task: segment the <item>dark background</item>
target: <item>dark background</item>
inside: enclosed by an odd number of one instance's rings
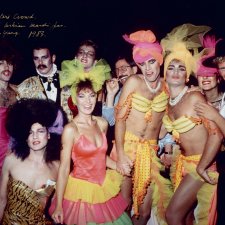
[[[126,33],[128,34],[141,29],[145,30],[150,29],[155,33],[158,40],[164,37],[173,28],[184,23],[191,23],[195,25],[207,25],[212,27],[215,34],[219,37],[225,37],[225,10],[223,0],[212,1],[194,0],[185,1],[179,0],[156,1],[130,0],[114,0],[108,1],[86,0],[60,1],[36,0],[34,1],[1,1],[0,8],[0,28],[1,38],[6,38],[12,40],[17,48],[23,56],[23,60],[20,67],[14,75],[12,82],[17,84],[27,77],[34,75],[31,47],[33,43],[42,39],[46,40],[56,50],[58,68],[60,69],[61,61],[67,59],[72,59],[75,53],[75,49],[80,41],[86,39],[92,39],[98,44],[100,52],[100,56],[104,58],[111,64],[120,51],[131,51],[132,46],[123,40],[122,35]],[[42,25],[47,23],[48,27],[30,28],[31,23]],[[19,16],[30,16],[33,15],[33,19],[12,18]],[[3,35],[4,30],[6,32],[17,32],[20,34],[16,36],[12,34]],[[16,26],[23,25],[23,28],[13,27],[4,27],[6,23]],[[52,30],[54,24],[61,26]],[[2,17],[9,15],[10,19],[2,18]]]

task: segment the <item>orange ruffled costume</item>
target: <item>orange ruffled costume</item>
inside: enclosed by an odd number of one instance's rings
[[[123,224],[131,225],[132,223],[127,214],[124,212],[127,206],[127,202],[125,201],[120,193],[120,185],[122,176],[115,171],[111,170],[106,170],[106,157],[107,141],[105,136],[102,132],[103,144],[98,148],[83,135],[81,135],[77,142],[74,144],[72,152],[72,158],[74,165],[73,170],[69,176],[63,199],[64,221],[67,225],[77,224],[82,225],[107,224],[113,224],[118,225]],[[50,208],[50,214],[53,213],[55,206],[55,198]]]

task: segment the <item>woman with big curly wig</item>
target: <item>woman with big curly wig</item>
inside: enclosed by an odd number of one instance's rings
[[[63,115],[61,110],[52,101],[32,99],[22,99],[10,107],[8,113],[6,120],[6,127],[11,139],[11,152],[6,156],[3,167],[0,183],[0,219],[3,225],[10,224],[23,224],[35,225],[52,224],[45,214],[45,211],[48,200],[54,189],[58,171],[61,145],[61,134],[63,127]]]

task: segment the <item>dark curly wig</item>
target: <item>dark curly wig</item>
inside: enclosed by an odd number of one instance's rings
[[[5,39],[1,39],[0,42],[0,60],[5,60],[8,62],[6,63],[11,63],[14,67],[14,71],[19,66],[22,60],[22,57],[18,50],[15,48],[14,44],[10,41]]]
[[[21,99],[11,106],[9,107],[6,122],[6,127],[7,131],[11,138],[11,149],[17,157],[23,160],[29,156],[30,150],[27,141],[31,127],[34,123],[38,123],[47,128],[50,134],[50,138],[46,147],[45,156],[45,160],[47,163],[55,160],[59,160],[60,156],[61,144],[61,135],[54,132],[49,129],[54,123],[58,117],[59,109],[62,114],[62,110],[54,102],[50,100],[36,99]],[[66,121],[63,119],[61,124],[57,124],[62,127]]]

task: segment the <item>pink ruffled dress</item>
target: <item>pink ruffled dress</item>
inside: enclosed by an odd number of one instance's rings
[[[64,222],[68,225],[76,224],[79,225],[109,224],[122,225],[131,225],[132,223],[125,211],[127,204],[126,202],[120,193],[120,187],[122,176],[113,170],[106,170],[106,158],[107,142],[105,134],[102,132],[102,146],[97,147],[83,135],[81,135],[77,142],[74,144],[72,152],[72,158],[74,165],[73,170],[69,176],[63,199]],[[49,210],[51,215],[55,209],[56,199],[54,199]]]

